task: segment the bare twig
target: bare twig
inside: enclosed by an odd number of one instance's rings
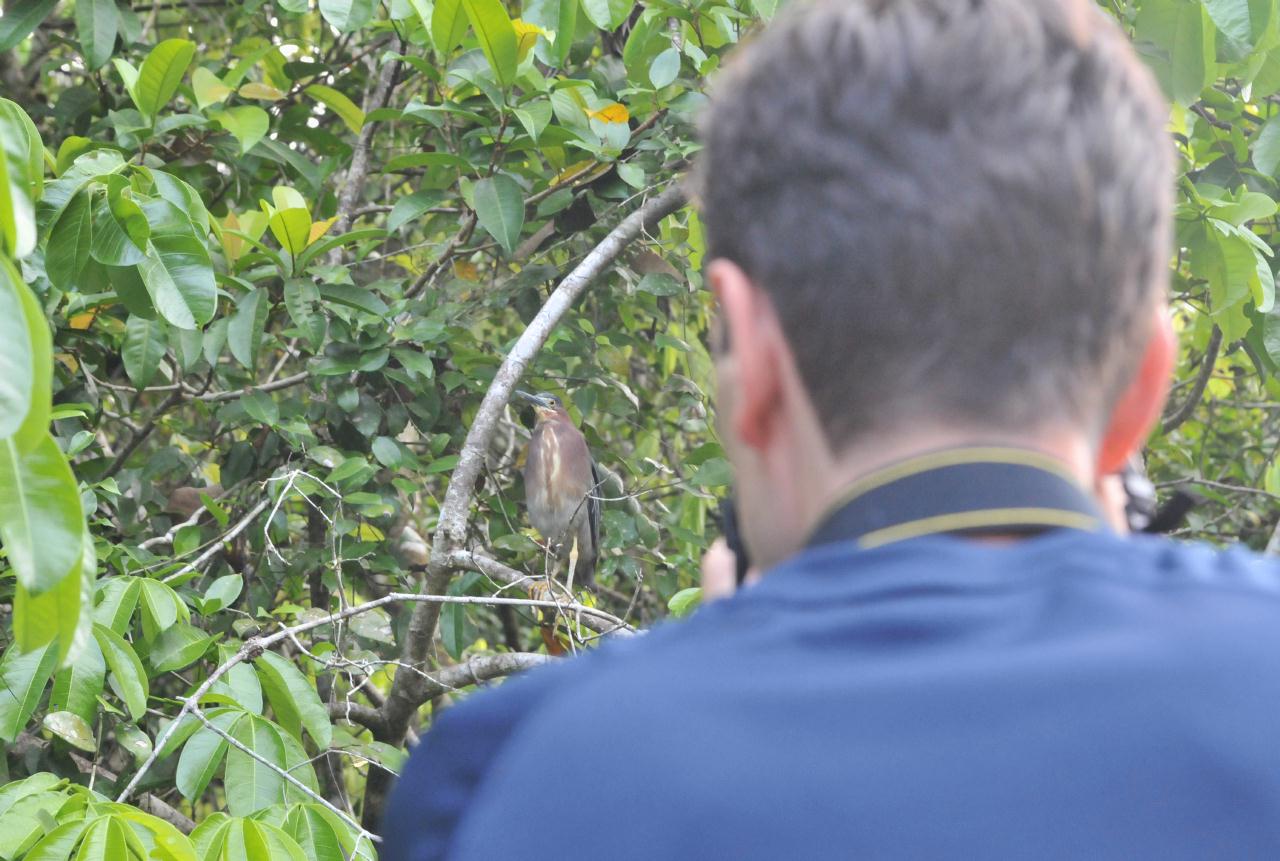
[[[1188,419],[1199,404],[1214,368],[1223,338],[1222,329],[1214,325],[1209,342],[1206,346],[1199,371],[1194,384],[1182,404],[1163,421],[1162,433],[1167,433],[1175,429]]]
[[[224,543],[233,539],[246,529],[273,501],[269,497],[265,497],[226,533],[219,540],[212,542],[210,546],[194,560],[176,571],[162,578],[162,582],[169,582],[182,576],[192,570],[197,569],[219,552]]]

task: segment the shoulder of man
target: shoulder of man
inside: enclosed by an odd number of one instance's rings
[[[465,814],[483,791],[485,780],[503,756],[505,748],[525,723],[604,674],[624,672],[666,652],[661,644],[675,645],[697,631],[685,625],[666,624],[633,638],[613,640],[576,657],[529,671],[492,689],[480,691],[440,714],[412,753],[393,790],[384,819],[380,858],[384,861],[425,861],[448,856],[453,838]]]

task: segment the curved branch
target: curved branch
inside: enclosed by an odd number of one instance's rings
[[[363,726],[372,731],[377,735],[385,731],[385,720],[382,716],[381,711],[377,708],[349,701],[331,702],[327,704],[328,716],[333,720],[341,720]]]
[[[516,384],[561,319],[589,284],[617,259],[621,253],[646,227],[680,208],[687,200],[683,187],[677,183],[622,220],[559,284],[504,359],[481,403],[467,436],[446,492],[433,542],[433,555],[443,559],[452,551],[462,547],[465,536],[468,509],[490,439]]]
[[[1205,389],[1214,369],[1223,338],[1222,330],[1215,324],[1204,353],[1199,371],[1191,390],[1182,404],[1163,421],[1161,432],[1167,433],[1177,428],[1189,418],[1201,401]]]
[[[426,688],[429,698],[450,690],[509,675],[548,663],[554,659],[549,655],[536,653],[501,653],[473,657],[464,663],[447,667],[432,673]]]

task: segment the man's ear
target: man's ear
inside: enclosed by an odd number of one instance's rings
[[[1142,445],[1160,417],[1168,396],[1177,349],[1177,342],[1166,307],[1161,303],[1154,310],[1151,332],[1137,372],[1113,410],[1099,447],[1097,469],[1099,476],[1117,472]]]
[[[781,329],[769,299],[738,265],[720,257],[707,266],[708,283],[718,300],[727,352],[720,360],[730,362],[733,388],[728,419],[733,433],[741,443],[755,449],[763,449],[772,438],[776,411],[781,393],[781,372],[780,365]]]

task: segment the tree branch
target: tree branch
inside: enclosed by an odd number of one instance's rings
[[[361,128],[336,209],[333,235],[340,235],[348,230],[352,220],[352,213],[365,189],[365,181],[371,166],[371,143],[376,124],[368,123]],[[385,106],[395,86],[401,61],[393,60],[382,65],[372,90],[367,98],[363,109],[366,114]],[[391,47],[398,52],[403,48],[398,38],[393,39]]]
[[[688,199],[679,181],[622,220],[559,284],[504,359],[486,393],[469,430],[445,494],[433,540],[433,548],[424,591],[435,596],[443,593],[458,559],[454,553],[463,549],[469,508],[488,445],[516,384],[558,323],[589,284],[616,260],[623,250],[649,226],[682,207]],[[399,744],[414,712],[427,699],[422,677],[398,667],[384,710],[388,725],[388,743]],[[406,634],[401,663],[417,668],[427,662],[440,612],[439,604],[423,603],[414,609]]]
[[[1166,434],[1177,428],[1189,418],[1199,404],[1214,369],[1223,338],[1222,330],[1216,324],[1213,328],[1209,342],[1206,347],[1199,372],[1191,389],[1182,405],[1175,410],[1163,421],[1161,432]]]

